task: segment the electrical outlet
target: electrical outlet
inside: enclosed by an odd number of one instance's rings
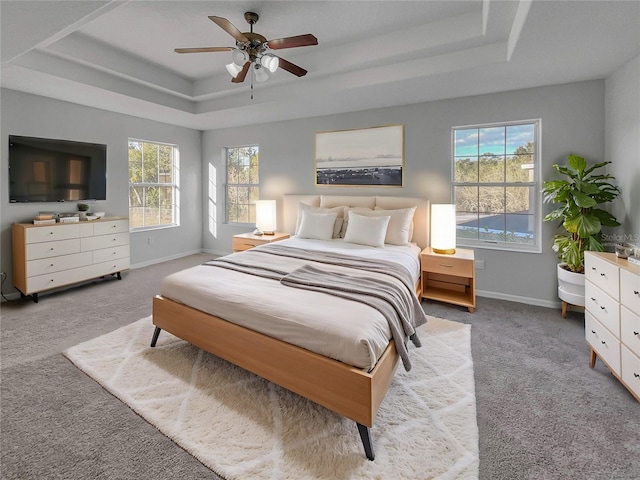
[[[475,260],[475,268],[478,269],[484,269],[485,267],[485,263],[484,259],[477,259],[479,260]]]
[[[151,246],[154,244],[154,237],[148,237],[148,245]]]

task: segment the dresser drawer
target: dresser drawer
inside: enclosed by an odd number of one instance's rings
[[[468,277],[472,277],[474,274],[474,263],[464,259],[448,258],[447,255],[421,255],[421,269],[426,272],[443,274],[455,276]]]
[[[622,346],[621,356],[622,370],[622,374],[621,376],[623,381],[639,400],[640,398],[640,358],[624,346]]]
[[[93,251],[93,263],[100,263],[122,258],[129,257],[130,254],[129,245],[125,245],[101,250],[97,250]]]
[[[597,257],[589,252],[585,252],[585,278],[607,293],[617,301],[619,298],[619,268],[615,265],[601,258]]]
[[[618,340],[587,311],[585,314],[585,337],[590,346],[595,350],[597,354],[609,367],[615,374],[620,375],[620,344]]]
[[[54,273],[56,272],[75,268],[92,263],[91,252],[85,252],[68,255],[52,257],[48,258],[29,261],[27,263],[27,276],[30,277],[41,275]]]
[[[635,314],[625,307],[623,305],[620,312],[621,320],[621,340],[631,351],[640,356],[640,316]]]
[[[80,238],[75,238],[73,239],[29,244],[26,247],[26,259],[27,261],[58,256],[71,254],[80,252]]]
[[[110,261],[97,264],[95,264],[89,267],[91,272],[90,276],[96,277],[111,274],[129,269],[130,263],[128,256],[127,258],[114,259]]]
[[[116,233],[109,235],[105,235],[82,238],[81,241],[81,247],[82,251],[90,251],[114,247],[124,245],[129,245],[129,234],[128,233]]]
[[[72,225],[64,225],[55,224],[51,225],[26,228],[26,243],[28,244],[77,238],[80,236],[80,232],[79,225],[76,224]]]
[[[640,315],[640,276],[628,271],[621,269],[620,272],[620,296],[621,304],[626,306],[633,312]]]
[[[128,220],[114,220],[108,221],[98,222],[93,224],[93,235],[104,235],[116,233],[124,233],[129,231],[129,224]]]
[[[619,305],[616,301],[589,281],[585,281],[585,308],[602,324],[612,333],[617,337],[620,337]]]

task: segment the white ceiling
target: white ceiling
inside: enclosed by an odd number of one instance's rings
[[[202,130],[346,112],[606,77],[640,52],[640,1],[479,0],[461,1],[281,1],[14,1],[0,0],[2,87]],[[251,100],[249,75],[243,84],[233,84],[224,66],[230,62],[230,53],[175,54],[174,47],[235,46],[234,39],[206,17],[214,15],[229,19],[242,32],[250,30],[242,14],[252,10],[261,16],[253,30],[271,39],[310,33],[317,37],[319,45],[279,50],[278,55],[310,71],[301,79],[280,69],[265,83],[255,83]]]

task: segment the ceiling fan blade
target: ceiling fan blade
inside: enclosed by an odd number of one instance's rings
[[[222,17],[212,16],[207,17],[232,36],[237,42],[246,43],[250,40],[241,32],[228,20]]]
[[[313,34],[309,34],[295,36],[282,38],[273,40],[269,40],[267,43],[268,47],[274,50],[297,47],[305,46],[318,45],[318,40]]]
[[[301,77],[307,74],[307,70],[304,69],[278,56],[279,62],[278,66],[283,69],[299,77]]]
[[[175,52],[180,54],[187,53],[196,53],[213,52],[217,52],[230,51],[234,49],[231,47],[198,47],[194,48],[178,48],[174,49]]]
[[[241,83],[245,80],[246,76],[251,64],[251,62],[247,61],[244,65],[242,70],[240,71],[236,77],[232,78],[232,83]]]

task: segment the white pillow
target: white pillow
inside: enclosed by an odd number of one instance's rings
[[[323,213],[315,213],[307,211],[303,211],[299,230],[296,236],[303,238],[326,240],[331,240],[333,236],[334,226],[336,220],[337,214],[336,212]]]
[[[345,242],[367,245],[375,247],[383,247],[388,226],[391,216],[376,216],[378,217],[360,215],[351,211],[349,214],[347,229],[344,238]]]
[[[343,224],[340,233],[339,237],[344,238],[347,229],[349,216],[349,212],[354,212],[358,214],[365,215],[369,213],[373,212],[373,209],[366,207],[350,207],[346,206],[348,207],[344,207],[344,215]],[[367,215],[370,216],[372,215]]]
[[[340,233],[343,225],[344,207],[341,206],[332,208],[318,207],[311,206],[301,202],[298,202],[297,218],[296,223],[296,236],[298,233],[300,228],[303,212],[322,213],[336,212],[336,219],[334,225],[334,230],[332,236],[334,238],[340,237]]]
[[[386,210],[379,207],[375,207],[374,215],[385,216],[389,215],[391,218],[387,230],[385,241],[386,244],[401,245],[406,245],[410,243],[413,233],[413,220],[415,211],[417,207],[413,207],[402,209]]]

